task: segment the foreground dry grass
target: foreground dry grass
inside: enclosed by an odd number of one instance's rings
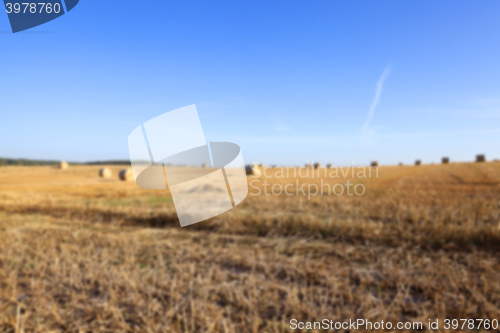
[[[187,228],[179,228],[169,192],[143,190],[130,183],[98,179],[96,167],[75,167],[62,171],[46,167],[0,167],[0,330],[11,332],[287,332],[292,318],[302,321],[365,319],[388,322],[441,320],[440,331],[445,331],[441,321],[446,318],[500,319],[500,163],[438,165],[417,167],[381,167],[378,179],[349,180],[366,184],[365,196],[316,196],[309,200],[303,196],[249,196],[243,204],[223,215]],[[295,183],[295,179],[270,179],[270,183]],[[319,183],[319,178],[300,179],[300,183]],[[343,177],[327,181],[346,183]]]

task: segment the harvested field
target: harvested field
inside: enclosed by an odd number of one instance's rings
[[[439,319],[439,332],[445,332],[444,319],[500,319],[500,163],[486,163],[380,167],[378,178],[356,179],[350,172],[337,178],[248,177],[249,182],[256,180],[245,202],[225,214],[185,228],[180,228],[169,191],[143,190],[131,182],[122,182],[116,177],[105,179],[98,176],[99,166],[74,166],[64,171],[51,167],[0,167],[0,332],[290,332],[290,319],[305,321],[364,319],[381,322],[422,322],[426,332],[428,321]],[[264,180],[271,184],[346,184],[364,184],[365,195],[317,195],[309,198],[305,195],[255,195],[255,186],[264,191]],[[116,176],[121,167],[107,166]],[[456,331],[480,331],[465,327]],[[266,173],[276,175],[277,168]]]

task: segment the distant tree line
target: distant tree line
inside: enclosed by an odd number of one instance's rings
[[[130,166],[131,164],[129,160],[111,160],[107,161],[95,161],[91,162],[79,163],[77,164],[90,165],[128,165]]]
[[[13,165],[23,166],[50,165],[58,165],[60,161],[46,160],[38,160],[20,159],[16,159],[0,158],[0,166]]]
[[[38,160],[24,159],[20,159],[0,158],[0,166],[52,166],[59,165],[60,161],[52,160]],[[126,160],[111,160],[109,161],[104,161],[82,162],[69,162],[69,164],[74,165],[130,165],[130,161]]]

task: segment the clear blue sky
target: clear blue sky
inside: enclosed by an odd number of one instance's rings
[[[233,141],[241,146],[245,162],[264,162],[268,164],[301,164],[314,161],[339,165],[367,163],[377,158],[382,164],[411,163],[418,158],[425,162],[439,162],[442,156],[449,156],[454,161],[472,160],[477,153],[485,153],[489,159],[500,157],[500,1],[334,1],[212,0],[194,1],[82,0],[75,9],[60,18],[36,28],[16,34],[11,34],[6,12],[0,15],[0,156],[81,161],[128,158],[127,137],[136,126],[162,113],[195,103],[208,141]]]

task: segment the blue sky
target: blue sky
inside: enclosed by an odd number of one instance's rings
[[[127,137],[136,126],[162,113],[195,103],[208,141],[231,141],[241,145],[245,162],[263,162],[267,164],[296,164],[317,161],[339,165],[362,164],[378,159],[382,164],[411,163],[417,158],[426,162],[439,162],[442,156],[449,156],[452,161],[470,161],[479,153],[485,153],[489,159],[500,158],[500,1],[292,1],[213,1],[180,1],[82,0],[75,9],[58,19],[25,32],[11,34],[7,14],[0,14],[0,156],[81,161],[128,158]]]

